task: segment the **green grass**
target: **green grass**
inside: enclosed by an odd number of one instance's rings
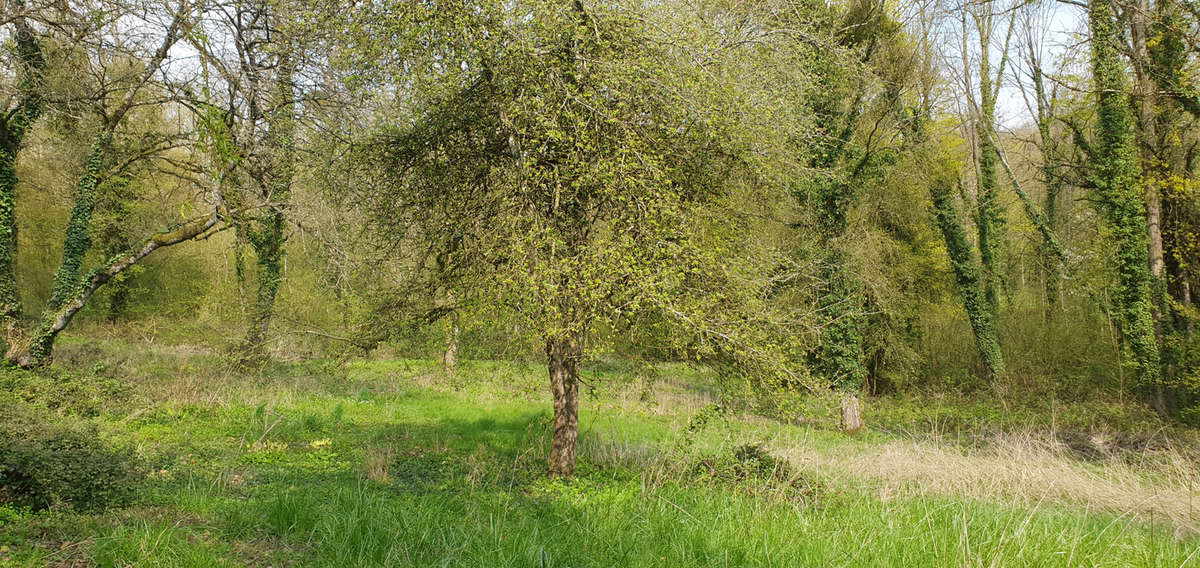
[[[644,387],[618,371],[596,371],[587,379],[601,390],[584,398],[581,473],[570,482],[544,478],[549,407],[539,367],[501,363],[471,363],[454,379],[432,375],[432,363],[409,361],[359,362],[341,366],[318,362],[268,368],[255,377],[233,374],[214,363],[189,358],[186,374],[159,360],[152,371],[135,364],[125,378],[133,393],[98,409],[98,419],[115,437],[135,444],[151,472],[134,506],[92,515],[0,509],[0,564],[19,566],[79,564],[102,566],[571,566],[1200,566],[1199,538],[1170,524],[1058,502],[1031,504],[911,491],[883,492],[875,485],[794,463],[803,494],[771,491],[771,480],[707,475],[693,465],[703,456],[727,456],[738,443],[778,440],[784,432],[812,448],[831,453],[858,451],[895,440],[886,433],[851,440],[819,424],[791,425],[734,416],[691,435],[680,435],[701,404],[703,377],[689,376],[660,383],[655,403],[638,394]]]

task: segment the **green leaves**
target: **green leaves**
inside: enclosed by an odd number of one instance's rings
[[[711,47],[695,39],[709,36],[708,22],[666,15],[632,4],[575,4],[534,0],[500,6],[481,2],[470,19],[472,29],[458,30],[463,14],[452,10],[441,16],[392,5],[371,20],[385,35],[406,38],[387,58],[404,60],[392,70],[398,101],[412,104],[415,121],[392,120],[359,156],[381,182],[364,195],[384,237],[414,244],[410,261],[430,271],[437,284],[452,289],[465,321],[516,319],[521,339],[532,346],[547,338],[587,336],[589,349],[601,349],[612,337],[596,331],[626,329],[631,321],[652,317],[674,326],[678,333],[660,338],[677,351],[736,362],[742,372],[802,376],[794,350],[785,346],[794,334],[754,325],[775,316],[762,299],[770,281],[769,244],[751,244],[763,228],[751,211],[780,197],[762,166],[763,146],[750,141],[768,121],[736,84],[712,78],[765,71],[768,64],[747,68],[741,48],[696,54]],[[449,54],[463,65],[445,66]]]

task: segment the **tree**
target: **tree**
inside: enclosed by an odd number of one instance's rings
[[[1052,130],[1055,118],[1058,83],[1053,83],[1050,89],[1046,88],[1047,74],[1045,68],[1046,63],[1043,51],[1045,36],[1044,29],[1053,12],[1047,12],[1044,4],[1033,2],[1025,13],[1021,33],[1025,43],[1021,49],[1032,93],[1032,104],[1029,99],[1025,81],[1017,81],[1037,127],[1037,145],[1041,161],[1040,173],[1045,196],[1042,208],[1046,235],[1055,236],[1062,223],[1059,200],[1064,188],[1063,176],[1059,171],[1059,144]],[[1043,238],[1041,264],[1044,276],[1046,311],[1047,317],[1052,316],[1061,305],[1063,282],[1063,261],[1048,237]]]
[[[16,15],[11,24],[17,57],[14,63],[17,87],[9,107],[0,115],[0,316],[5,332],[5,343],[10,346],[21,340],[22,307],[16,277],[17,237],[16,206],[18,182],[16,172],[17,159],[23,147],[25,138],[44,110],[42,75],[47,63],[38,40],[26,14],[22,14],[25,5],[20,1],[12,3]]]
[[[1139,184],[1141,175],[1129,106],[1125,69],[1120,56],[1120,40],[1111,0],[1089,0],[1088,10],[1094,90],[1097,98],[1096,146],[1090,169],[1090,180],[1099,210],[1108,227],[1117,252],[1115,262],[1118,273],[1115,303],[1115,317],[1130,351],[1141,389],[1160,411],[1165,411],[1161,382],[1159,349],[1155,332],[1147,239],[1148,231],[1144,192]]]
[[[973,24],[979,42],[978,63],[978,100],[971,98],[976,151],[977,193],[976,223],[981,266],[980,281],[990,312],[990,319],[995,320],[999,307],[999,289],[1001,285],[1000,263],[1002,248],[1004,218],[997,185],[998,152],[995,133],[995,119],[996,100],[1003,81],[1014,20],[1011,16],[1003,47],[1000,52],[1000,60],[994,76],[991,65],[992,45],[997,16],[995,4],[992,0],[982,0],[970,3],[962,12],[964,41],[963,62],[967,63],[965,43],[968,30],[966,23],[969,17]],[[967,91],[970,91],[970,75],[965,73]]]
[[[150,46],[134,39],[102,37],[116,28],[106,29],[114,21],[95,18],[72,23],[79,35],[64,39],[77,42],[78,49],[94,49],[92,61],[101,67],[95,75],[100,82],[84,87],[95,89],[80,101],[92,124],[92,141],[76,187],[63,245],[63,253],[47,304],[34,326],[20,325],[22,309],[16,292],[6,295],[7,342],[6,360],[22,367],[38,367],[50,361],[55,340],[96,291],[156,250],[202,236],[220,223],[225,207],[218,188],[209,193],[212,213],[174,224],[105,259],[86,272],[82,269],[93,247],[92,222],[99,188],[107,181],[128,171],[132,164],[158,157],[170,161],[164,154],[178,144],[180,134],[148,135],[140,146],[118,153],[116,146],[132,116],[146,108],[160,108],[165,89],[159,79],[171,48],[191,28],[187,4],[150,14],[150,18],[162,17],[167,22],[154,37],[158,41]],[[37,46],[38,39],[28,19],[15,19],[13,25],[20,40],[23,65],[21,88],[24,111],[9,116],[10,134],[16,122],[25,122],[24,133],[39,113],[45,86],[37,77],[44,64]],[[11,276],[17,251],[14,246],[3,251],[5,271]],[[8,174],[5,190],[5,202],[15,202],[16,177]],[[118,8],[108,15],[121,16],[130,12]],[[17,144],[8,164],[18,159]],[[11,220],[4,220],[10,225],[8,235],[15,237]],[[190,175],[186,167],[179,175]]]
[[[754,321],[745,312],[727,321],[718,310],[730,315],[762,294],[769,276],[754,256],[739,259],[726,245],[753,227],[725,212],[736,172],[748,172],[739,128],[755,119],[728,84],[710,79],[721,73],[720,52],[708,51],[704,64],[686,35],[656,36],[647,12],[635,12],[626,6],[587,6],[582,2],[529,1],[500,6],[488,3],[464,8],[391,6],[390,22],[404,21],[401,31],[422,47],[435,46],[425,63],[407,65],[406,86],[425,80],[415,70],[426,64],[437,84],[405,95],[420,98],[414,119],[375,139],[367,151],[380,158],[383,186],[369,195],[389,240],[421,244],[423,258],[433,259],[460,312],[515,316],[543,348],[555,413],[549,469],[551,476],[572,476],[576,462],[580,369],[586,353],[606,340],[601,329],[620,329],[622,320],[653,311],[731,358],[770,360],[771,369],[806,382],[801,372],[783,362],[782,351],[736,323]]]
[[[1194,180],[1195,168],[1190,157],[1197,143],[1196,126],[1200,111],[1195,94],[1195,51],[1187,48],[1188,38],[1195,36],[1200,20],[1194,13],[1189,20],[1183,7],[1174,2],[1156,2],[1136,1],[1127,11],[1133,48],[1130,53],[1137,80],[1136,92],[1138,140],[1146,194],[1150,263],[1157,332],[1159,337],[1163,377],[1163,406],[1172,414],[1195,402],[1200,394],[1194,381],[1188,379],[1200,366],[1200,347],[1193,333],[1196,313],[1192,296],[1197,276],[1193,264],[1200,251],[1200,205]]]
[[[864,189],[876,183],[896,156],[897,107],[905,89],[909,87],[908,66],[899,25],[889,17],[883,2],[864,0],[851,3],[842,14],[832,9],[817,13],[835,32],[809,64],[821,88],[813,90],[809,104],[822,133],[812,149],[802,148],[799,153],[811,155],[806,166],[819,173],[811,182],[801,185],[800,201],[808,210],[799,213],[812,219],[796,228],[814,232],[822,254],[818,300],[826,320],[821,329],[820,349],[813,354],[815,366],[829,382],[852,392],[861,388],[869,373],[866,363],[869,298],[857,276],[848,265],[848,232],[854,207]],[[787,30],[792,21],[776,24]],[[796,41],[814,41],[808,35]],[[805,11],[795,14],[810,17]]]
[[[961,31],[960,60],[962,64],[961,84],[968,101],[968,111],[959,113],[959,122],[965,142],[970,146],[976,170],[977,190],[975,198],[979,257],[978,261],[956,202],[956,193],[966,197],[958,165],[945,154],[954,141],[930,135],[935,119],[935,88],[939,78],[935,76],[919,76],[919,99],[909,107],[910,120],[906,124],[906,143],[917,148],[923,183],[927,185],[935,224],[941,234],[955,279],[955,288],[972,330],[978,358],[983,365],[986,378],[994,387],[1006,368],[997,329],[1000,234],[1002,219],[996,184],[996,167],[999,157],[995,139],[995,100],[1007,55],[1002,56],[1000,68],[993,77],[990,62],[991,44],[995,15],[991,0],[985,0],[959,12]],[[939,24],[936,16],[923,8],[918,19],[925,57],[933,58]],[[975,103],[970,70],[968,21],[973,22],[979,42],[979,101]]]
[[[936,223],[942,233],[955,277],[958,291],[967,314],[976,342],[979,355],[993,384],[1004,371],[1004,363],[992,310],[989,309],[989,302],[983,287],[981,272],[963,226],[954,200],[956,191],[954,180],[945,173],[936,173],[929,183]]]
[[[1194,265],[1200,250],[1200,202],[1194,180],[1196,164],[1192,155],[1197,144],[1196,126],[1200,118],[1200,99],[1197,95],[1195,49],[1189,49],[1188,43],[1200,27],[1200,15],[1193,11],[1190,19],[1184,7],[1172,2],[1160,1],[1154,3],[1154,16],[1149,26],[1146,67],[1144,71],[1153,81],[1151,100],[1157,102],[1152,130],[1157,135],[1154,140],[1144,134],[1141,139],[1151,143],[1158,174],[1163,178],[1157,182],[1162,203],[1162,225],[1164,280],[1172,305],[1169,311],[1174,317],[1174,330],[1190,337],[1195,320],[1193,290],[1197,287],[1200,276]]]
[[[247,242],[254,253],[257,266],[257,291],[250,309],[250,321],[240,356],[243,362],[253,362],[263,357],[263,345],[269,330],[282,277],[287,221],[286,211],[292,189],[296,139],[296,74],[300,55],[295,30],[289,29],[288,12],[295,7],[277,0],[236,1],[208,6],[210,16],[204,35],[192,35],[190,43],[203,57],[210,88],[219,91],[234,148],[233,158],[238,166],[231,176],[230,184],[240,190],[229,194],[235,208],[252,211],[238,217],[234,223],[240,243]],[[239,278],[245,277],[244,261],[239,248],[235,251]]]

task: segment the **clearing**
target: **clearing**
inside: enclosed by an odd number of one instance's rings
[[[47,385],[9,385],[60,411],[93,414],[115,441],[134,445],[151,472],[131,504],[99,513],[0,509],[0,564],[15,566],[767,566],[1200,566],[1199,522],[1192,506],[1197,461],[1180,447],[1190,439],[1164,433],[1132,451],[1123,447],[1119,433],[1091,432],[1090,453],[1035,433],[962,436],[939,426],[938,409],[920,409],[923,432],[877,426],[912,408],[899,401],[867,401],[868,434],[853,439],[838,432],[829,409],[814,401],[812,418],[794,425],[718,408],[705,377],[681,367],[663,366],[653,382],[617,365],[596,365],[586,373],[579,476],[567,482],[544,477],[550,404],[541,366],[479,361],[464,362],[456,376],[446,376],[430,361],[396,360],[275,364],[252,376],[229,372],[214,355],[181,348],[89,342],[64,345],[65,360],[105,361],[86,371],[91,390],[71,390],[57,401]]]

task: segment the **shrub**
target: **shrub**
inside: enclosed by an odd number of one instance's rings
[[[53,418],[23,403],[9,399],[0,401],[0,502],[39,510],[54,507],[67,507],[78,510],[93,510],[124,502],[131,496],[139,477],[135,459],[130,449],[114,447],[104,442],[95,426],[82,420]]]
[[[121,381],[103,375],[103,364],[96,364],[91,374],[85,375],[56,368],[37,372],[7,368],[0,369],[0,392],[9,393],[20,401],[47,407],[58,412],[83,416],[95,416],[130,397],[131,389]]]
[[[822,488],[820,483],[801,472],[796,471],[788,460],[773,455],[758,444],[746,444],[732,449],[732,451],[699,459],[692,468],[693,474],[702,479],[707,479],[756,494],[793,501],[814,502]]]

